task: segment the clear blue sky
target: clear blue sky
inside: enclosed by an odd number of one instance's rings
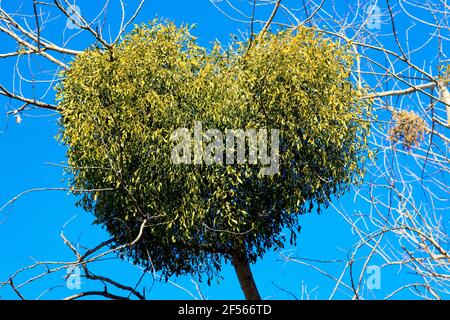
[[[33,263],[33,259],[59,261],[75,259],[59,237],[62,226],[70,219],[75,217],[66,227],[65,232],[71,240],[85,246],[94,245],[109,237],[97,226],[91,226],[92,216],[75,207],[75,198],[59,191],[29,192],[0,213],[0,280],[6,280],[15,270]],[[20,125],[16,124],[13,117],[6,118],[5,112],[21,105],[6,98],[0,98],[0,206],[19,193],[32,188],[65,187],[62,168],[45,163],[65,163],[65,149],[54,140],[57,130],[57,116],[46,116],[41,112],[28,112]],[[292,295],[283,290],[289,291],[299,298],[302,296],[302,286],[306,286],[308,292],[313,291],[311,298],[327,299],[336,283],[311,268],[294,263],[283,262],[278,254],[271,252],[253,266],[254,276],[262,296],[271,299],[293,299]],[[205,47],[218,38],[222,43],[228,43],[230,34],[246,31],[248,26],[231,20],[218,11],[209,1],[148,1],[137,19],[136,23],[150,21],[157,16],[173,20],[178,24],[184,23],[197,24],[194,33],[199,37],[198,41]],[[345,259],[348,251],[355,240],[348,225],[334,211],[326,210],[319,216],[315,213],[301,217],[302,230],[296,247],[286,246],[289,254],[314,259]],[[221,274],[222,280],[209,286],[201,284],[202,292],[207,299],[243,298],[233,269],[229,265],[225,265]],[[31,299],[36,298],[48,287],[59,287],[42,296],[47,299],[64,297],[80,291],[65,289],[64,271],[54,276],[50,276],[23,290],[23,295]],[[140,277],[138,270],[125,262],[106,261],[98,264],[95,270],[132,286]],[[157,281],[146,296],[151,299],[191,299],[192,297],[172,284]],[[397,269],[383,270],[381,289],[372,291],[373,297],[382,297],[396,284],[406,280],[397,278]],[[12,86],[12,69],[16,60],[0,61],[0,83]],[[47,37],[61,41],[75,32],[69,30],[63,35],[61,28],[65,19],[61,17],[53,23],[60,27],[45,31]],[[91,17],[99,10],[97,1],[76,1],[83,13]],[[171,280],[196,294],[195,288],[190,277],[171,278]],[[348,211],[354,210],[353,195],[352,192],[341,200]],[[338,277],[341,264],[326,264],[320,266]],[[82,37],[73,44],[77,49],[83,49],[92,39],[88,37]],[[10,289],[4,288],[0,290],[0,298],[17,298]],[[258,14],[267,18],[272,7],[258,8]],[[30,95],[39,91],[39,86],[34,91],[29,85],[24,88],[24,93]],[[142,282],[147,288],[151,288],[152,278],[148,275]],[[32,13],[26,1],[20,13]],[[119,7],[110,12],[110,16],[120,18]],[[83,282],[82,289],[100,288]],[[12,46],[1,34],[2,46]],[[45,270],[41,269],[25,274],[30,277]],[[45,100],[53,102],[51,91]],[[334,298],[347,298],[338,292]],[[15,83],[17,90],[19,82],[16,78]],[[380,263],[375,259],[372,264]],[[9,5],[1,3],[7,9]]]

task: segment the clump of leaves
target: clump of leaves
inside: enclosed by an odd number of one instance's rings
[[[200,47],[187,26],[178,28],[174,24],[157,22],[138,27],[112,49],[93,48],[79,55],[64,74],[58,89],[59,107],[61,111],[60,140],[66,145],[71,177],[70,184],[77,189],[112,189],[81,194],[80,204],[85,210],[93,212],[97,221],[115,238],[115,245],[130,243],[138,234],[143,221],[147,221],[140,241],[123,249],[122,254],[136,263],[161,272],[165,276],[187,274],[206,274],[209,280],[220,270],[221,262],[239,254],[246,254],[251,263],[271,248],[282,248],[289,232],[291,242],[295,244],[299,215],[326,206],[332,197],[344,193],[351,184],[360,182],[364,172],[363,163],[367,153],[368,122],[363,121],[369,111],[369,105],[363,101],[349,79],[354,57],[349,49],[306,28],[284,31],[255,39],[247,52],[247,43],[236,43],[232,49],[224,49],[218,43],[210,50]],[[201,121],[205,129],[220,129],[255,128],[278,129],[280,133],[279,174],[260,176],[260,164],[210,165],[177,165],[171,162],[171,133],[178,128],[192,128],[194,121]]]
[[[397,112],[397,111],[393,113],[393,118],[394,124],[390,129],[388,133],[389,139],[393,144],[401,143],[405,149],[411,150],[411,148],[419,146],[420,142],[424,140],[427,127],[424,119],[417,115],[414,111],[410,111],[402,110]]]

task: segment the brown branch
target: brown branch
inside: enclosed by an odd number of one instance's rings
[[[19,292],[15,285],[14,286],[13,280],[11,277],[9,280],[9,283],[11,287],[13,290],[21,300],[26,300],[23,295]]]
[[[25,105],[33,105],[40,108],[50,110],[54,110],[54,111],[58,110],[56,105],[49,104],[41,101],[36,101],[38,100],[28,98],[12,93],[5,88],[5,87],[0,84],[0,95],[6,96],[6,97],[21,101],[25,103],[27,104]]]
[[[80,19],[81,23],[82,24],[80,24],[75,21],[74,22],[76,25],[82,29],[89,31],[96,39],[100,43],[107,48],[111,48],[111,45],[106,42],[102,37],[99,32],[93,29],[83,16],[78,13],[79,12],[74,11],[73,14],[75,14],[76,18]],[[67,10],[60,2],[59,0],[54,0],[55,5],[59,8],[62,13],[68,17],[68,18],[73,20],[73,17]],[[70,6],[70,3],[67,2],[67,0],[62,0],[64,1],[66,5]]]
[[[273,10],[270,17],[269,18],[263,28],[260,33],[259,38],[262,38],[264,35],[268,30],[280,6],[281,2],[281,0],[277,0],[277,1]]]

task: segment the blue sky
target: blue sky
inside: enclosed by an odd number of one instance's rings
[[[15,270],[33,263],[33,259],[41,261],[61,261],[75,259],[60,238],[61,227],[67,222],[65,233],[73,242],[88,247],[107,239],[108,235],[97,226],[90,225],[94,217],[73,206],[77,199],[63,191],[37,191],[26,194],[0,212],[0,281],[6,280]],[[43,111],[31,111],[25,114],[21,124],[16,124],[13,117],[6,117],[5,113],[21,105],[2,96],[0,100],[0,193],[0,206],[16,195],[33,188],[60,188],[66,186],[62,168],[49,163],[65,163],[65,150],[54,138],[57,133],[57,116]],[[270,299],[293,299],[293,294],[298,298],[302,298],[302,287],[311,292],[311,298],[328,299],[335,282],[309,267],[283,261],[278,253],[271,252],[253,266],[254,276],[262,297]],[[227,44],[231,35],[246,31],[248,26],[232,20],[221,13],[208,1],[179,1],[148,1],[135,23],[145,22],[157,17],[169,18],[179,24],[183,23],[196,24],[195,34],[200,44],[208,46],[216,39]],[[300,217],[302,231],[294,248],[287,244],[286,254],[319,260],[346,259],[348,251],[355,240],[347,223],[332,210],[325,210],[320,216],[314,213]],[[210,286],[200,284],[203,295],[210,299],[243,298],[234,270],[230,265],[224,265],[219,285],[215,282]],[[59,298],[80,292],[66,288],[63,271],[24,288],[21,294],[33,300],[48,288],[57,287],[41,297],[46,299]],[[132,285],[137,282],[142,273],[128,263],[115,260],[99,262],[94,269],[100,274],[110,275],[114,280]],[[148,274],[140,285],[152,290],[146,292],[149,299],[192,299],[190,295],[175,285],[157,281],[153,284],[152,277]],[[381,289],[372,291],[368,296],[381,297],[396,284],[406,280],[397,278],[398,269],[383,270]],[[12,78],[15,59],[0,61],[0,83],[10,85],[14,82],[17,89],[19,81]],[[60,17],[49,25],[55,27],[46,31],[46,37],[62,41],[76,31],[68,30],[63,34],[64,18]],[[98,11],[99,3],[90,1],[77,1],[82,13],[92,18]],[[198,296],[190,276],[170,279]],[[333,275],[338,277],[342,264],[318,264]],[[73,42],[74,47],[81,50],[93,40],[88,36],[84,36]],[[354,210],[353,194],[349,193],[340,202],[350,211]],[[9,288],[1,288],[0,295],[2,299],[17,298]],[[112,24],[117,23],[120,16],[119,8],[115,7],[109,14]],[[23,88],[27,95],[39,94],[40,86],[33,88],[29,85]],[[18,283],[45,270],[41,268],[27,273]],[[269,15],[271,7],[259,8],[258,14],[265,18]],[[100,286],[82,282],[82,291]],[[2,35],[2,46],[14,48]],[[334,297],[343,299],[348,297],[338,291]],[[25,4],[20,13],[31,13]],[[51,90],[45,100],[53,103]],[[371,264],[380,263],[375,257]],[[45,69],[46,64],[42,62],[41,67]],[[343,279],[348,282],[348,275]]]

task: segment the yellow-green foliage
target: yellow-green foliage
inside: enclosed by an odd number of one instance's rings
[[[345,47],[326,39],[306,28],[267,35],[254,41],[247,53],[248,43],[237,43],[229,50],[217,44],[210,50],[198,46],[187,26],[179,28],[173,24],[156,22],[138,27],[113,49],[91,49],[78,56],[64,74],[58,89],[59,105],[62,114],[60,139],[67,146],[72,186],[78,189],[109,188],[114,190],[84,193],[79,205],[95,214],[98,223],[104,226],[115,237],[117,246],[131,241],[138,235],[141,223],[147,218],[148,224],[140,241],[133,247],[128,247],[121,252],[143,266],[152,267],[166,275],[205,272],[209,278],[220,269],[220,258],[228,259],[244,245],[251,261],[264,254],[267,249],[283,247],[283,228],[291,232],[291,241],[295,242],[299,215],[327,204],[333,196],[341,194],[362,177],[368,129],[368,122],[360,120],[367,116],[368,105],[361,101],[349,78],[353,57]],[[173,145],[169,135],[177,128],[193,126],[194,121],[202,121],[204,129],[263,128],[280,130],[280,167],[278,175],[259,176],[260,165],[174,165],[170,158]]]

